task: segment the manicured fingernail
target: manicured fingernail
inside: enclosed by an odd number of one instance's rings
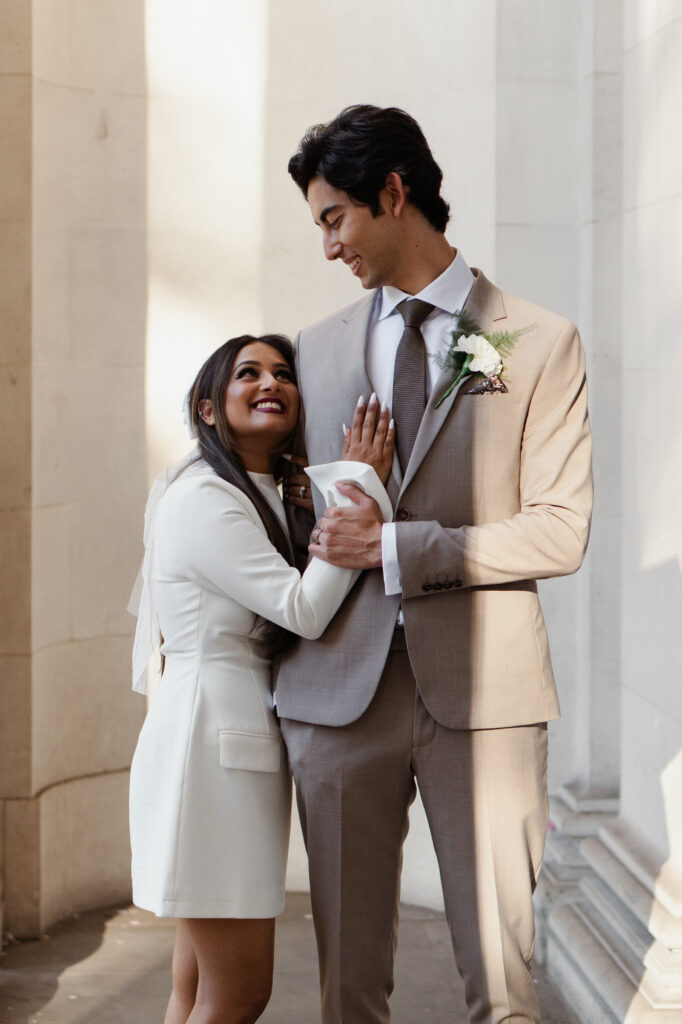
[[[383,402],[381,408],[381,412],[382,414],[388,411],[388,406],[386,402]]]
[[[365,404],[365,400],[364,395],[360,395],[359,400],[358,398],[357,406],[358,408],[362,408]]]
[[[393,418],[392,417],[389,423],[389,428],[387,429],[394,429],[395,425],[395,422]]]
[[[369,402],[369,406],[371,406],[375,405],[377,401],[377,397],[375,392],[372,392],[372,394],[370,397]]]
[[[345,423],[342,424],[343,433],[344,437],[346,437],[348,433],[348,429]]]

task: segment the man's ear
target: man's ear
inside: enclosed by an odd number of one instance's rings
[[[393,171],[387,175],[385,187],[390,211],[393,216],[399,216],[409,200],[409,190],[404,184],[400,176],[397,172]]]
[[[203,399],[198,404],[198,412],[203,421],[209,425],[215,425],[215,418],[213,404],[210,399]]]

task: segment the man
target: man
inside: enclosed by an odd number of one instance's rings
[[[277,680],[277,705],[293,771],[309,862],[325,1024],[389,1021],[402,843],[408,829],[408,809],[418,782],[437,854],[456,962],[465,982],[470,1021],[476,1024],[541,1020],[530,971],[534,932],[531,895],[540,869],[547,823],[547,722],[559,713],[536,580],[574,572],[580,566],[588,539],[592,486],[583,352],[575,327],[564,319],[500,291],[451,248],[444,235],[449,209],[439,193],[442,176],[417,123],[401,110],[358,105],[308,132],[288,166],[322,234],[325,257],[341,259],[370,295],[300,334],[297,340],[299,381],[305,414],[304,442],[311,464],[337,458],[340,422],[348,422],[358,397],[374,393],[394,410],[397,454],[388,489],[395,508],[394,522],[383,526],[369,500],[355,493],[357,507],[329,509],[313,532],[310,551],[321,558],[366,569],[321,640],[300,642],[283,660]],[[471,330],[508,333],[503,370],[494,359],[482,373],[463,373],[442,364],[454,316],[462,311]]]

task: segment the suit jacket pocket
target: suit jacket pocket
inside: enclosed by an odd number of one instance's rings
[[[278,773],[281,763],[281,741],[278,735],[251,733],[229,730],[219,730],[219,762],[221,766],[232,769]]]

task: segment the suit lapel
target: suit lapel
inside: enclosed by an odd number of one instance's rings
[[[411,482],[438,434],[446,419],[464,382],[461,381],[436,410],[435,406],[452,382],[452,373],[449,369],[441,372],[425,410],[401,487],[402,494]]]
[[[365,354],[367,331],[373,305],[373,296],[369,295],[335,318],[324,323],[324,333],[316,333],[312,342],[308,343],[303,333],[299,347],[299,379],[301,384],[305,425],[305,439],[308,456],[314,462],[332,461],[340,457],[342,436],[341,425],[345,421],[349,426],[357,398],[362,394],[367,398],[371,392],[371,385],[367,375]]]
[[[400,490],[402,495],[411,482],[441,429],[454,405],[458,394],[466,380],[462,380],[436,410],[435,406],[453,381],[452,371],[448,369],[441,372],[427,405]],[[481,271],[472,268],[475,280],[464,307],[485,332],[489,332],[495,322],[506,318],[502,294],[485,276]]]
[[[338,393],[346,406],[350,396],[355,396],[350,400],[355,401],[363,393],[367,399],[371,391],[371,387],[366,368],[366,351],[367,333],[375,297],[370,297],[359,303],[339,321],[330,339],[329,350],[333,360],[333,378],[338,386]]]
[[[504,304],[502,292],[486,278],[482,271],[476,268],[472,268],[475,280],[464,307],[485,333],[489,333],[496,322],[505,319],[507,315]]]
[[[360,302],[347,314],[341,319],[331,339],[334,362],[333,372],[334,378],[338,383],[338,392],[347,407],[349,397],[354,403],[362,393],[367,400],[373,389],[373,385],[368,376],[366,367],[367,363],[366,352],[369,325],[374,314],[375,306],[380,300],[381,291],[377,290],[374,295]],[[394,457],[391,476],[385,486],[395,505],[402,481],[402,475],[398,459]]]

